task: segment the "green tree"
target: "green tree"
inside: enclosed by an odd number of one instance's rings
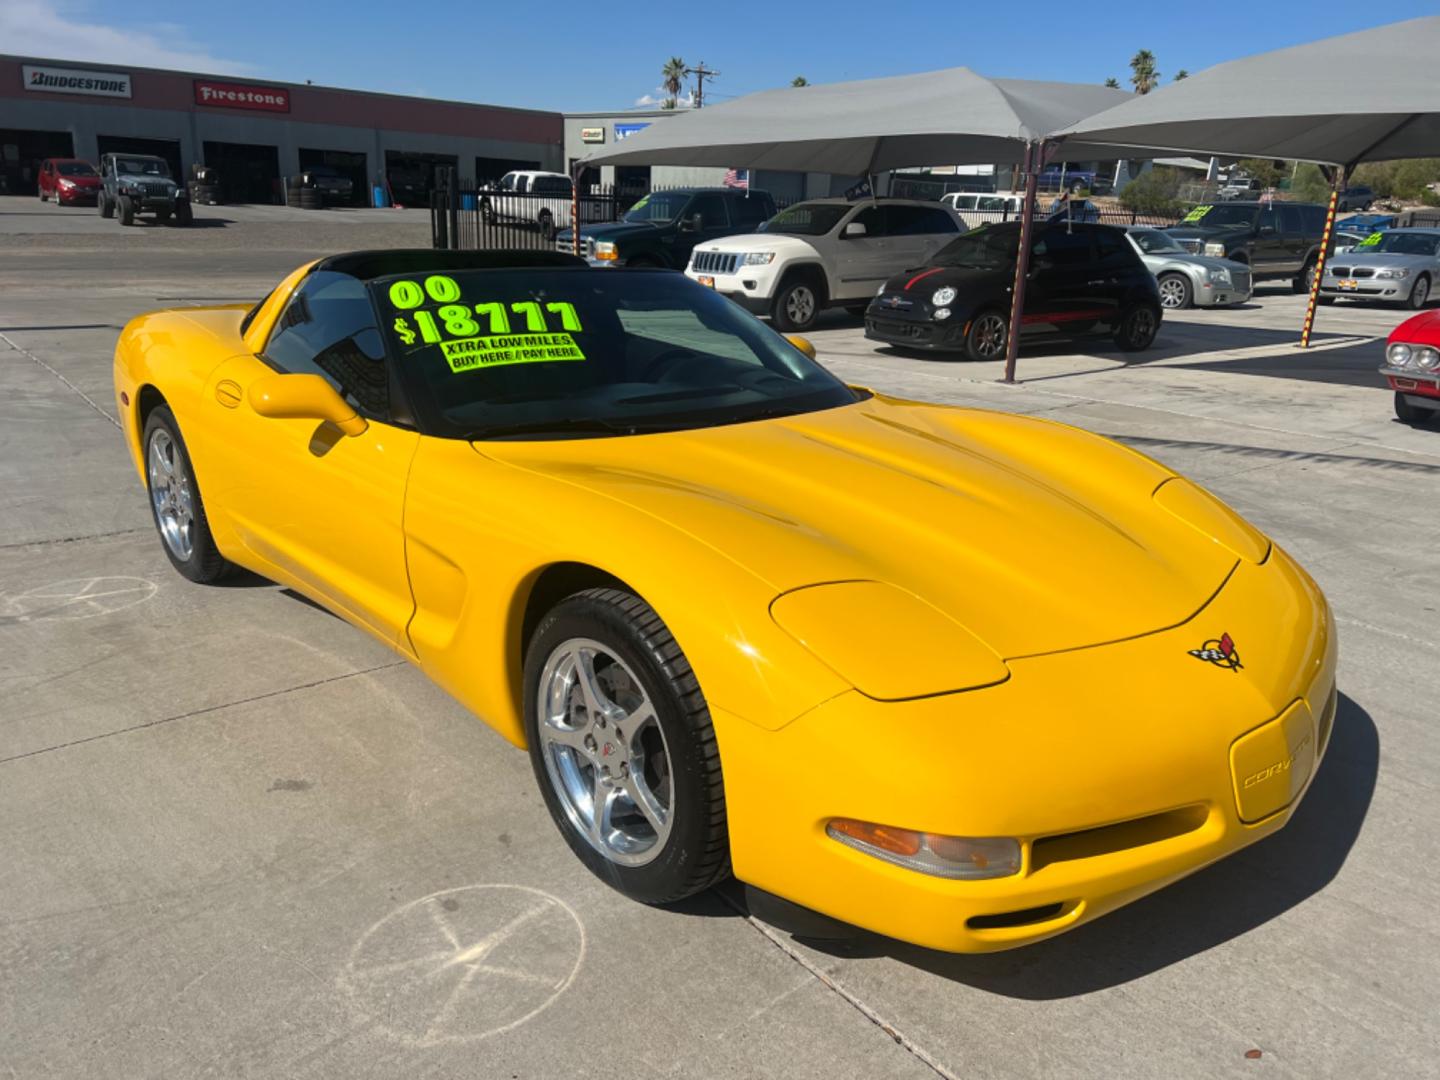
[[[791,82],[791,87],[804,87],[810,85],[807,78],[802,75],[797,75]]]
[[[1328,203],[1331,189],[1331,184],[1324,176],[1318,167],[1312,164],[1300,164],[1296,170],[1291,187],[1291,193],[1294,198],[1307,202]]]
[[[1156,67],[1156,58],[1150,50],[1141,49],[1133,56],[1130,62],[1132,72],[1131,81],[1137,94],[1147,94],[1157,86],[1161,76]]]
[[[686,72],[686,65],[682,58],[671,57],[662,68],[662,88],[665,92],[666,98],[661,107],[669,110],[676,108]]]
[[[1183,178],[1179,171],[1173,168],[1158,166],[1152,168],[1125,186],[1118,197],[1122,205],[1134,212],[1166,216],[1177,216],[1184,207],[1178,195]]]
[[[1105,81],[1104,85],[1108,88],[1120,89],[1120,82],[1114,77],[1108,77]]]
[[[1278,165],[1274,159],[1248,158],[1238,161],[1238,168],[1246,175],[1259,181],[1264,188],[1275,188],[1288,172],[1283,163]]]
[[[1173,81],[1177,82],[1185,79],[1189,77],[1189,72],[1185,69],[1181,69],[1174,77]]]

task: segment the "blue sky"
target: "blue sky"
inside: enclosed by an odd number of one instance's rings
[[[1091,82],[1114,76],[1127,86],[1128,58],[1140,47],[1155,52],[1165,83],[1182,67],[1193,72],[1228,59],[1435,12],[1435,4],[1396,0],[1373,8],[1340,0],[1199,7],[1124,0],[1111,3],[795,3],[733,2],[639,4],[434,0],[406,5],[374,0],[244,0],[225,4],[86,0],[0,0],[0,51],[217,72],[472,101],[563,110],[621,109],[659,96],[660,66],[673,54],[723,73],[706,91],[709,102],[787,84],[797,74],[819,83],[966,65],[985,75]]]

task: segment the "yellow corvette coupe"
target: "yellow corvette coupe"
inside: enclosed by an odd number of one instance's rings
[[[168,558],[192,582],[214,582],[238,565],[300,591],[397,650],[529,756],[548,807],[569,846],[598,877],[640,902],[673,902],[727,877],[846,923],[940,950],[986,952],[1032,942],[1080,925],[1276,831],[1292,814],[1324,752],[1335,712],[1336,635],[1324,595],[1290,556],[1201,488],[1141,454],[1073,427],[1023,416],[902,401],[843,384],[816,364],[807,342],[783,337],[713,292],[664,270],[593,270],[560,253],[377,251],[334,256],[297,269],[257,305],[161,311],[134,319],[119,338],[114,371],[119,414]]]

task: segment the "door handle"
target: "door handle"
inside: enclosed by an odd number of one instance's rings
[[[1101,285],[1105,284],[1105,279],[1095,279],[1086,282],[1086,284],[1092,286]]]
[[[217,383],[215,389],[215,395],[218,402],[229,409],[238,407],[243,397],[243,392],[239,384],[231,380],[226,379]]]

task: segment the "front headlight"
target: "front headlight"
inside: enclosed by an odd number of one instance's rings
[[[607,241],[600,241],[595,243],[594,254],[594,259],[602,261],[614,261],[618,259],[618,253],[616,243]]]
[[[956,298],[957,294],[956,289],[952,287],[946,286],[937,290],[932,294],[931,303],[938,307],[943,307],[949,304]]]
[[[1215,257],[1224,257],[1226,253],[1225,244],[1212,242],[1204,244],[1204,255]]]
[[[1387,347],[1387,362],[1396,367],[1403,367],[1411,362],[1415,351],[1410,345],[1402,343],[1395,343]]]
[[[1403,279],[1409,276],[1410,272],[1409,268],[1391,268],[1378,270],[1374,276],[1378,279]]]
[[[745,266],[767,265],[771,263],[777,255],[773,252],[750,252],[745,255],[743,262]]]
[[[1227,286],[1231,284],[1231,279],[1229,271],[1224,268],[1215,268],[1207,271],[1208,279],[1213,283]]]
[[[1434,368],[1440,361],[1440,352],[1433,348],[1426,347],[1415,350],[1413,361],[1416,367],[1427,370]]]
[[[929,833],[837,817],[826,824],[827,835],[841,843],[887,862],[938,877],[971,880],[1003,877],[1017,874],[1021,867],[1021,851],[1018,839],[1006,837],[963,837]]]
[[[941,307],[936,310],[933,317],[937,321],[942,321],[948,319],[952,313],[950,308],[946,307]]]

